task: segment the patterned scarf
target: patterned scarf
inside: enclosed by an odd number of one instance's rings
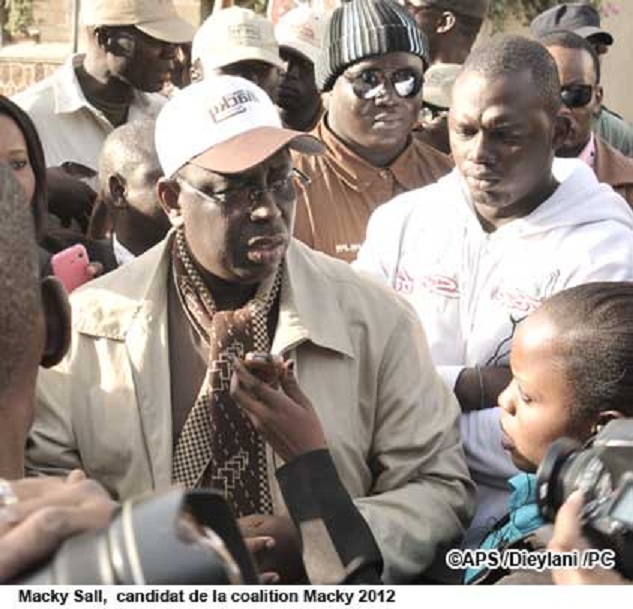
[[[196,401],[186,420],[174,452],[172,479],[188,488],[210,486],[223,492],[238,517],[255,513],[272,514],[272,503],[268,484],[265,442],[242,410],[232,399],[229,393],[233,357],[243,358],[248,351],[269,351],[268,316],[279,292],[281,281],[281,267],[272,280],[263,283],[254,298],[241,309],[230,311],[217,311],[213,299],[192,262],[182,229],[176,233],[173,257],[173,275],[180,300],[190,322],[209,349],[209,358],[207,371]]]

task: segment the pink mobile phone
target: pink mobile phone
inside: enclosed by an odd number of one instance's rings
[[[82,244],[77,244],[54,255],[51,260],[51,264],[54,274],[62,283],[65,287],[68,293],[87,282],[92,278],[88,271],[89,258],[86,249]]]

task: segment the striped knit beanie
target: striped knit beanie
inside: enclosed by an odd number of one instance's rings
[[[323,46],[315,67],[315,75],[318,88],[324,92],[331,90],[337,78],[348,66],[365,58],[395,52],[405,52],[420,56],[428,66],[428,44],[426,38],[406,9],[391,0],[345,0],[333,13],[326,30]]]

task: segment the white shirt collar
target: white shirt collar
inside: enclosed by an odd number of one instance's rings
[[[137,257],[132,253],[124,246],[117,240],[115,232],[112,236],[113,251],[118,265],[121,266],[132,260]]]

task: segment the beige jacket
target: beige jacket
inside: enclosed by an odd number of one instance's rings
[[[391,291],[355,273],[347,265],[315,252],[294,239],[287,253],[278,322],[272,352],[293,354],[299,382],[318,412],[339,476],[370,526],[384,556],[386,581],[405,581],[429,566],[438,545],[457,537],[472,514],[474,499],[457,428],[458,405],[435,372],[420,324],[411,308]],[[38,381],[38,408],[27,456],[30,469],[55,474],[79,467],[104,484],[115,497],[123,498],[171,485],[172,445],[167,309],[168,238],[144,255],[73,294],[73,347],[63,362],[52,370],[41,370]],[[273,473],[282,461],[269,450],[269,476],[276,514],[286,510]]]

